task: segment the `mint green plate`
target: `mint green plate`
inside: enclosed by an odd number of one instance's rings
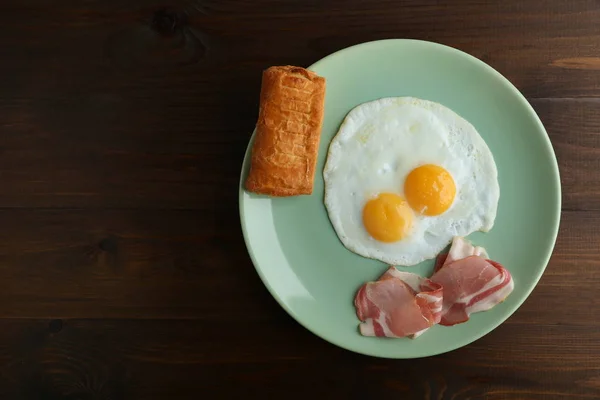
[[[283,308],[301,324],[315,334],[336,345],[363,354],[392,358],[412,358],[429,356],[449,351],[468,344],[488,333],[508,318],[528,297],[543,273],[551,254],[559,227],[561,194],[558,167],[550,141],[540,120],[528,102],[510,82],[483,62],[458,50],[434,43],[410,40],[385,40],[361,44],[337,52],[308,67],[327,79],[325,115],[314,190],[311,196],[272,199],[244,192],[243,185],[249,166],[251,142],[244,160],[239,191],[241,223],[249,254],[264,284]],[[387,268],[383,263],[358,256],[347,250],[338,239],[329,221],[323,201],[324,187],[322,172],[329,144],[346,114],[357,105],[380,97],[411,96],[438,102],[450,108],[472,123],[486,141],[496,159],[501,194],[494,228],[488,233],[474,233],[468,237],[475,243],[486,247],[491,257],[506,266],[514,276],[515,289],[506,301],[489,311],[476,314],[466,323],[451,327],[435,326],[416,340],[364,337],[359,334],[353,301],[356,291],[363,282],[377,279]],[[417,266],[402,268],[426,276],[432,271],[433,261],[427,261]]]

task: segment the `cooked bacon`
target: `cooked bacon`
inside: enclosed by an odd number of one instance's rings
[[[430,327],[440,321],[442,308],[442,286],[412,273],[398,271],[394,267],[390,267],[376,282],[368,282],[359,289],[355,298],[355,305],[358,318],[362,321],[360,325],[360,331],[363,336],[409,337],[413,338],[422,334]]]
[[[448,254],[438,257],[436,265],[436,271],[430,280],[443,286],[444,292],[441,325],[450,326],[467,321],[472,313],[489,310],[497,304],[505,300],[514,288],[514,283],[508,270],[498,263],[487,259],[487,254],[483,248],[473,246],[463,238],[455,238]]]

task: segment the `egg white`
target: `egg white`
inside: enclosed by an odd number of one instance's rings
[[[473,126],[451,110],[437,103],[410,97],[381,99],[361,104],[350,111],[330,145],[323,175],[325,183],[325,204],[331,222],[339,238],[346,248],[362,256],[380,260],[388,264],[409,266],[434,257],[457,236],[466,236],[475,231],[489,231],[494,223],[500,193],[497,176],[497,169],[491,151]],[[408,236],[395,243],[384,243],[373,239],[365,229],[362,220],[362,210],[368,200],[383,192],[395,193],[405,197],[403,191],[404,181],[411,170],[423,164],[436,164],[446,169],[452,176],[456,185],[456,196],[450,208],[439,216],[424,216],[415,212],[412,230]]]

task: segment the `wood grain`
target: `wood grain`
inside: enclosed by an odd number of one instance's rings
[[[125,134],[122,130],[108,131],[104,135],[62,134],[47,135],[9,130],[2,140],[0,163],[1,176],[5,186],[12,190],[0,190],[0,207],[64,207],[173,208],[212,210],[220,214],[235,208],[241,163],[253,125],[249,118],[246,130],[226,132],[213,136],[214,129],[192,116],[191,107],[189,116],[182,119],[199,128],[176,135],[165,131],[159,134]],[[541,118],[552,141],[559,163],[564,194],[563,205],[565,209],[600,209],[600,177],[596,174],[590,176],[589,171],[599,168],[600,116],[597,112],[600,99],[532,99],[532,104]],[[180,133],[179,123],[183,120],[174,120],[170,129]]]
[[[600,115],[598,111],[600,100],[596,99],[538,99],[531,102],[542,120],[551,139],[558,160],[563,194],[563,201],[562,205],[564,210],[600,210],[600,174],[596,173],[600,170]]]
[[[79,14],[67,8],[57,8],[33,1],[28,5],[12,6],[0,14],[0,74],[12,78],[0,81],[0,169],[6,190],[0,191],[0,207],[82,207],[207,208],[234,194],[239,176],[240,161],[257,118],[261,70],[267,66],[282,62],[308,65],[326,54],[357,42],[385,37],[405,37],[399,26],[414,34],[425,29],[424,18],[429,18],[434,29],[420,38],[436,40],[463,49],[498,68],[528,96],[598,96],[598,91],[583,92],[599,86],[598,76],[582,54],[587,48],[590,57],[599,44],[600,36],[567,36],[561,32],[575,26],[584,31],[600,13],[587,1],[579,7],[542,2],[535,8],[531,5],[507,6],[503,8],[478,2],[464,3],[462,11],[473,16],[466,18],[441,5],[392,7],[388,2],[367,11],[358,1],[340,12],[339,23],[351,31],[346,35],[332,37],[330,32],[342,26],[315,23],[326,7],[343,8],[310,1],[298,7],[286,6],[273,10],[269,3],[253,8],[254,13],[239,3],[203,4],[201,13],[186,2],[179,8],[189,14],[187,25],[166,38],[151,29],[155,9],[133,4],[112,10],[109,2],[92,2]],[[557,105],[535,102],[552,138],[595,129],[594,100]],[[161,48],[150,53],[165,65],[117,66],[101,47],[110,46],[110,36],[129,20],[130,29],[143,32],[130,40],[161,44]],[[194,34],[196,25],[220,39],[213,43],[198,32],[199,38],[207,43],[201,59],[189,64],[168,61],[188,35]],[[51,29],[42,36],[26,27],[24,15],[39,15],[76,22]],[[570,193],[565,199],[565,208],[575,208],[593,199]],[[367,19],[388,34],[377,35],[356,21],[363,10]],[[297,28],[272,36],[267,32],[301,20]],[[479,15],[494,15],[488,22],[497,28],[481,28]],[[538,38],[523,34],[524,29],[541,29]],[[591,131],[581,146],[597,145]],[[587,164],[581,162],[568,172],[578,175]],[[577,59],[577,68],[570,68],[568,60]],[[554,21],[552,15],[572,10]],[[27,52],[21,52],[22,43],[27,43]],[[272,19],[274,12],[280,13],[280,19]],[[124,37],[116,42],[126,47]],[[574,190],[589,191],[593,189],[581,187]],[[82,49],[72,48],[78,42]]]
[[[448,354],[420,360],[387,360],[365,357],[336,348],[283,319],[261,330],[262,335],[238,334],[239,323],[231,320],[212,325],[206,321],[152,320],[141,321],[121,320],[64,320],[61,331],[51,332],[52,320],[30,320],[4,321],[0,323],[0,361],[3,365],[0,392],[5,398],[115,398],[174,399],[189,398],[199,391],[218,391],[208,398],[228,398],[257,395],[272,397],[286,393],[286,397],[303,398],[314,396],[316,389],[321,397],[357,398],[362,395],[389,398],[394,397],[428,399],[505,398],[594,398],[599,394],[598,381],[600,375],[590,354],[599,351],[600,333],[578,325],[507,323],[472,345]],[[248,324],[248,333],[257,328],[258,324]],[[515,337],[526,347],[515,346]]]
[[[301,1],[183,0],[94,0],[84,1],[7,0],[0,2],[0,285],[0,399],[176,399],[260,397],[275,398],[514,399],[600,399],[600,306],[594,289],[600,286],[600,112],[600,31],[600,2],[593,0],[488,1],[386,0],[305,0]],[[241,236],[237,206],[237,188],[242,158],[257,116],[261,73],[267,66],[286,64],[306,66],[331,53],[354,44],[385,38],[427,39],[461,49],[485,61],[510,79],[528,98],[547,128],[559,162],[563,192],[563,216],[555,251],[544,276],[524,305],[498,329],[469,346],[440,356],[417,360],[384,360],[360,356],[335,347],[309,333],[283,311],[269,295],[251,265]]]
[[[81,210],[20,210],[0,210],[0,226],[10,226],[15,228],[0,231],[0,281],[10,282],[0,293],[0,317],[55,318],[201,318],[216,323],[236,314],[236,319],[261,322],[273,316],[269,305],[274,304],[250,263],[239,229],[238,215],[232,213],[222,218],[195,211],[155,210],[151,212],[134,210],[89,211]],[[546,272],[534,294],[543,299],[529,314],[526,307],[518,312],[526,314],[523,321],[559,323],[564,320],[584,324],[590,319],[600,318],[600,308],[585,307],[595,299],[593,291],[580,292],[582,276],[591,287],[600,286],[600,270],[594,268],[600,261],[596,246],[600,241],[600,211],[581,212],[564,211],[555,252]],[[219,308],[214,306],[214,298],[220,299]]]

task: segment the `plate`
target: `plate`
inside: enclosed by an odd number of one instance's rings
[[[561,195],[559,172],[553,149],[542,123],[529,103],[509,81],[485,63],[459,50],[431,42],[398,39],[369,42],[344,49],[322,59],[308,68],[327,79],[325,114],[313,195],[284,198],[270,198],[244,192],[243,184],[249,168],[251,139],[243,164],[239,190],[239,202],[242,230],[251,259],[265,286],[284,309],[308,330],[337,346],[366,355],[390,358],[417,358],[443,353],[467,345],[493,330],[515,312],[533,290],[544,271],[554,246],[560,219]],[[356,291],[364,282],[377,279],[386,269],[386,264],[355,255],[342,245],[331,226],[323,201],[324,185],[322,173],[329,145],[346,114],[356,105],[380,98],[411,96],[442,103],[472,123],[492,150],[498,168],[500,197],[495,225],[489,233],[473,233],[469,239],[487,249],[491,257],[507,267],[514,277],[515,289],[506,301],[487,312],[474,314],[469,322],[451,327],[435,326],[416,340],[366,337],[360,336],[353,301]],[[430,260],[413,267],[399,268],[426,276],[430,275],[434,262]]]

